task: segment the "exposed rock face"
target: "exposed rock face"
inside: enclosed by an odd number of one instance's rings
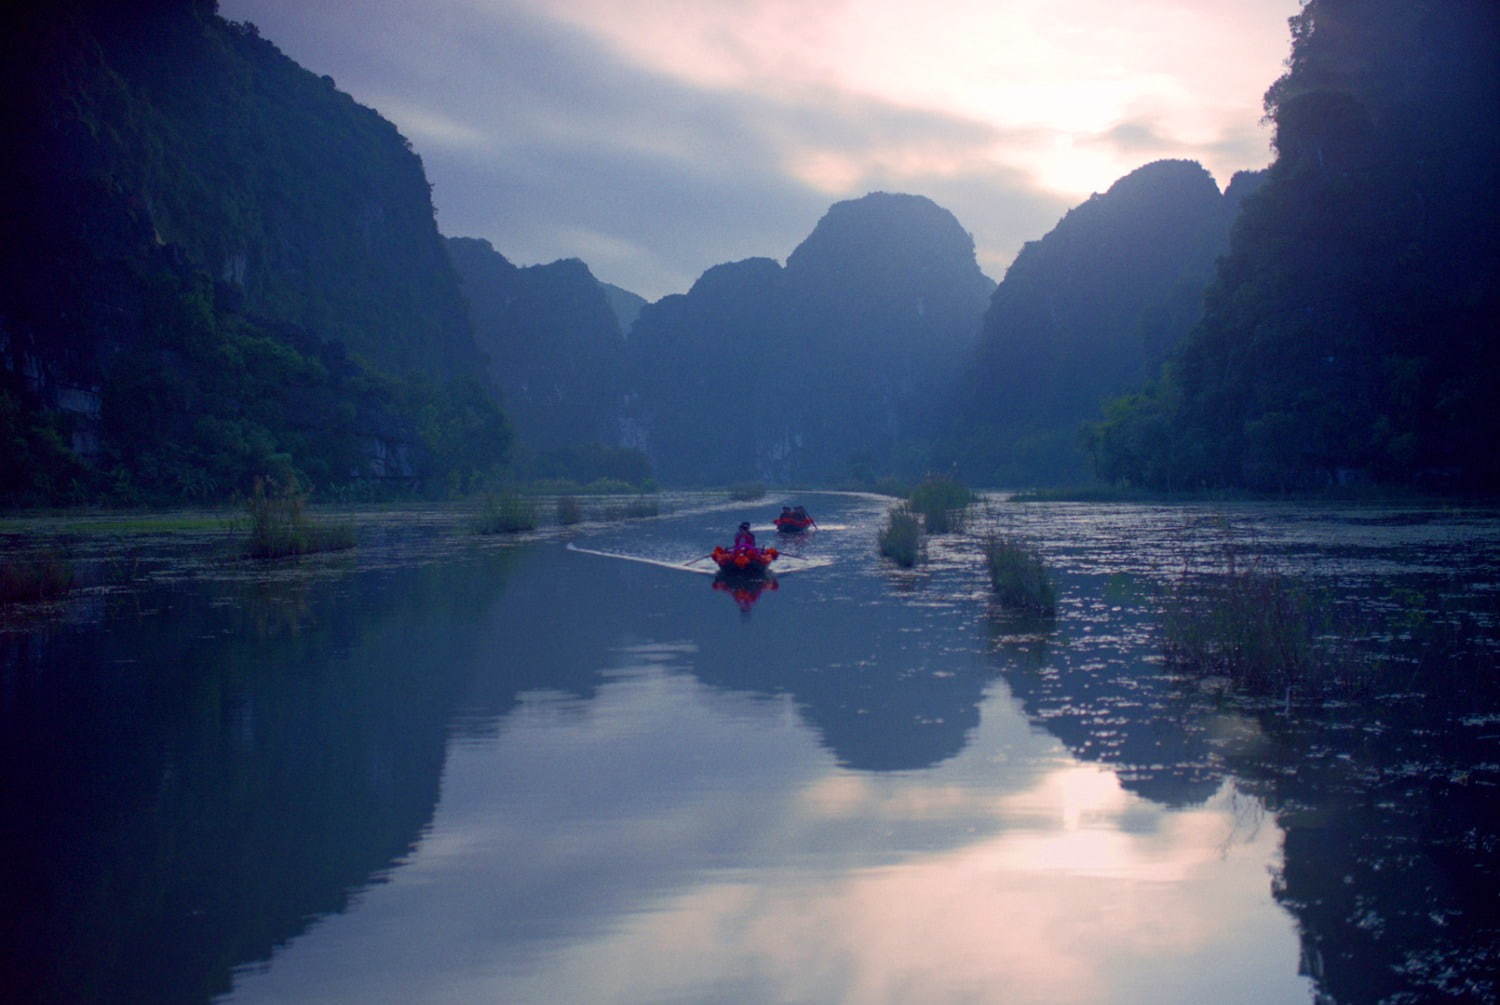
[[[445,388],[482,370],[458,284],[436,225],[421,161],[391,123],[286,57],[252,27],[225,21],[208,0],[116,4],[98,0],[58,0],[45,4],[7,5],[0,27],[11,44],[0,64],[0,90],[18,114],[7,118],[7,148],[0,169],[0,410],[7,442],[24,445],[29,461],[0,480],[0,498],[56,499],[59,485],[86,496],[125,482],[150,495],[211,497],[232,491],[255,471],[288,467],[325,483],[348,478],[359,438],[384,435],[349,424],[374,413],[403,426],[401,438],[417,439],[412,411],[459,405]],[[492,403],[474,399],[491,447],[504,441],[503,425]]]
[[[978,269],[972,240],[949,212],[920,196],[877,193],[834,205],[782,268],[772,259],[759,258],[713,267],[683,296],[668,297],[643,309],[630,340],[648,449],[665,479],[707,483],[738,479],[843,478],[858,457],[888,464],[931,432],[932,403],[974,348],[979,318],[993,285]]]
[[[582,261],[571,259],[519,269],[483,239],[449,238],[449,251],[468,299],[478,344],[489,357],[491,370],[519,439],[535,451],[587,443],[618,444],[621,439],[620,421],[626,386],[623,337],[619,320],[603,288]]]
[[[1222,196],[1210,175],[1196,162],[1176,160],[1147,164],[1072,210],[1043,239],[1027,243],[994,293],[985,316],[981,346],[963,395],[954,435],[966,477],[984,484],[1012,484],[1085,479],[1088,468],[1078,436],[1081,424],[1096,419],[1103,399],[1133,390],[1155,375],[1163,361],[1201,316],[1203,296],[1244,195],[1259,183],[1258,175],[1238,175]]]

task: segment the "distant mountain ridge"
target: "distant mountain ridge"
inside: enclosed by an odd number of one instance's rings
[[[643,309],[630,339],[639,396],[636,417],[649,453],[665,479],[697,483],[753,478],[779,480],[800,478],[847,479],[852,466],[887,468],[931,434],[932,403],[952,382],[975,345],[979,315],[994,285],[978,268],[972,239],[951,213],[924,197],[880,192],[835,204],[782,266],[770,258],[754,258],[709,268],[686,294],[669,296]]]
[[[1261,183],[1259,174],[1238,173],[1222,196],[1210,174],[1194,161],[1166,160],[1144,165],[1068,212],[1046,236],[1025,245],[995,291],[984,317],[980,348],[960,395],[952,436],[961,470],[978,483],[1014,485],[1087,480],[1090,469],[1079,437],[1083,424],[1096,418],[1104,399],[1133,390],[1149,380],[1202,314],[1203,295],[1244,197]]]
[[[518,268],[483,239],[452,237],[446,243],[470,307],[477,343],[489,358],[490,372],[501,390],[502,401],[520,440],[531,450],[552,450],[585,443],[617,445],[621,439],[620,419],[627,386],[624,362],[625,342],[615,301],[628,308],[631,294],[620,289],[613,297],[578,258]]]

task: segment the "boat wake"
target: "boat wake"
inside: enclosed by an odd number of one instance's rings
[[[641,563],[665,568],[710,575],[716,574],[719,570],[712,558],[706,555],[687,561],[670,561],[642,556],[584,548],[570,542],[566,546],[568,550],[580,553]],[[813,558],[781,554],[771,570],[773,574],[782,575],[833,564],[833,558]]]

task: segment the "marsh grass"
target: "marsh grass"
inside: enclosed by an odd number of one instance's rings
[[[925,531],[929,534],[961,533],[966,524],[966,516],[969,506],[976,501],[976,497],[970,489],[951,477],[934,475],[928,477],[911,492],[908,498],[909,511],[921,516]]]
[[[583,518],[582,509],[577,499],[569,494],[558,498],[556,505],[556,518],[559,525],[570,526],[581,522]]]
[[[1321,684],[1331,668],[1330,654],[1318,639],[1328,626],[1325,609],[1304,586],[1286,574],[1257,561],[1244,564],[1231,560],[1226,571],[1195,575],[1184,573],[1164,593],[1160,623],[1161,646],[1169,665],[1201,676],[1219,675],[1252,692],[1281,694]]]
[[[312,521],[306,513],[306,495],[294,488],[278,490],[273,487],[269,490],[265,481],[257,479],[252,493],[245,505],[249,526],[245,552],[246,557],[265,559],[349,549],[355,546],[355,531],[352,523],[323,524]]]
[[[60,556],[52,551],[25,556],[13,555],[0,559],[0,604],[45,602],[59,599],[69,592],[75,579],[72,567]]]
[[[1038,549],[1018,537],[992,534],[985,540],[984,553],[992,587],[997,599],[1003,606],[1043,616],[1052,616],[1056,609],[1056,596],[1054,584]]]
[[[734,501],[753,501],[764,497],[766,493],[765,485],[757,482],[743,482],[730,485],[727,490],[729,498]]]
[[[891,559],[899,565],[908,568],[913,567],[920,558],[923,534],[918,518],[905,503],[892,508],[889,512],[887,526],[878,533],[878,547],[880,554]]]
[[[536,504],[512,491],[498,494],[487,494],[484,498],[475,522],[475,532],[486,535],[516,533],[535,529],[537,525]]]

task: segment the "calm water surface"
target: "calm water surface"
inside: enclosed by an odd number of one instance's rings
[[[781,498],[502,544],[389,519],[356,554],[263,569],[130,558],[147,569],[128,590],[102,583],[48,623],[12,624],[0,637],[4,881],[8,983],[35,1000],[327,1001],[1272,1002],[1452,993],[1481,1000],[1494,973],[1494,829],[1482,811],[1500,776],[1500,717],[1477,695],[1428,713],[1370,718],[1366,699],[1346,710],[1239,702],[1164,672],[1153,637],[1154,583],[1191,565],[1213,564],[1229,539],[1325,583],[1346,604],[1441,593],[1483,627],[1493,613],[1500,529],[1492,514],[1318,509],[1002,506],[993,519],[1040,542],[1059,578],[1063,603],[1055,621],[1024,620],[993,609],[971,541],[936,539],[920,572],[898,572],[873,554],[885,500],[806,495],[824,529],[784,547],[806,565],[754,597],[714,589],[711,578],[662,566],[702,556],[744,516],[766,525]],[[1387,708],[1430,708],[1420,696],[1383,694]]]

